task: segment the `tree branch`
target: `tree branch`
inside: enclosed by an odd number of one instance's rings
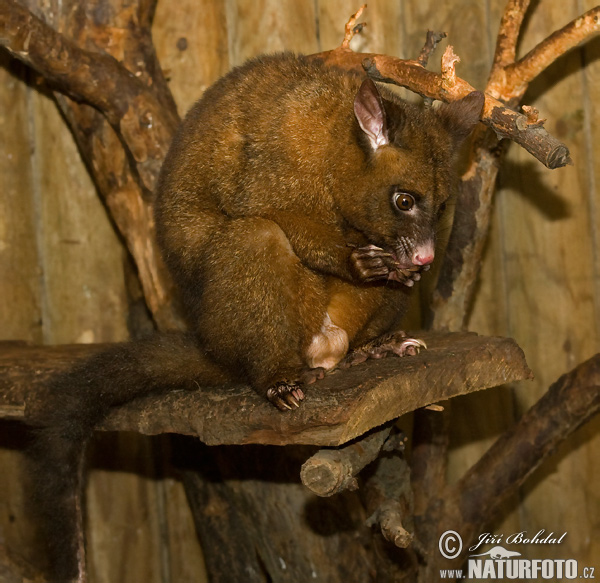
[[[444,495],[444,511],[438,524],[438,534],[450,528],[460,533],[464,544],[462,559],[475,537],[495,515],[502,502],[512,495],[555,449],[566,438],[600,411],[600,353],[558,379],[547,392],[521,419],[514,427],[503,434],[474,466],[451,488]]]
[[[494,69],[485,91],[505,102],[513,101],[522,98],[529,84],[557,59],[580,43],[588,39],[600,31],[600,5],[590,10],[552,34],[517,61],[509,62],[502,61],[505,66]]]
[[[455,64],[459,59],[454,53],[451,46],[447,47],[442,60],[442,73],[438,74],[428,70],[418,61],[400,59],[384,55],[361,53],[354,53],[344,45],[332,51],[311,55],[312,58],[318,58],[331,65],[357,71],[363,68],[370,77],[378,81],[392,83],[406,88],[424,97],[448,102],[460,99],[477,89],[456,75]],[[564,144],[552,136],[538,124],[530,126],[527,117],[507,107],[491,95],[486,94],[481,121],[495,131],[498,137],[511,139],[523,147],[545,165],[553,169],[571,163],[568,149]],[[424,49],[428,55],[427,42]]]
[[[80,48],[50,27],[15,0],[0,0],[0,43],[15,57],[36,70],[57,89],[78,101],[84,101],[101,111],[127,145],[133,157],[144,187],[153,192],[161,164],[179,120],[175,112],[164,107],[144,84],[110,55],[88,51]]]
[[[503,151],[497,144],[497,137],[511,137],[516,130],[528,151],[535,151],[535,155],[549,167],[557,167],[570,163],[568,149],[541,129],[541,122],[529,113],[523,116],[507,108],[497,107],[497,98],[517,104],[526,88],[522,82],[530,81],[555,59],[578,43],[596,34],[598,30],[598,8],[593,9],[549,37],[518,62],[514,63],[517,39],[528,4],[526,0],[509,0],[500,28],[493,68],[486,89],[486,106],[483,114],[493,119],[490,125],[496,132],[496,136],[477,132],[473,142],[471,163],[459,186],[457,207],[464,211],[456,214],[451,235],[432,302],[433,327],[437,329],[464,329],[473,295],[490,220],[490,208],[495,182]]]
[[[367,6],[366,4],[363,4],[349,19],[345,26],[345,34],[341,44],[341,48],[345,50],[350,50],[349,44],[352,39],[356,34],[360,33],[366,24],[362,23],[357,24],[356,20],[357,21],[365,10]]]
[[[490,78],[502,71],[508,65],[514,63],[516,56],[516,52],[517,44],[525,14],[529,6],[530,0],[509,0],[506,6],[502,17],[498,34],[493,63]]]
[[[426,67],[428,63],[430,57],[437,47],[440,41],[447,36],[445,32],[437,32],[428,30],[426,37],[426,41],[417,59],[417,61],[422,67]]]
[[[300,475],[302,483],[313,492],[319,496],[330,496],[346,490],[357,490],[358,484],[355,476],[378,456],[383,445],[393,428],[389,425],[383,429],[377,430],[341,448],[319,450],[304,463],[301,469]]]
[[[98,50],[84,50],[38,18],[14,0],[0,0],[0,42],[15,56],[41,73],[57,91],[55,95],[57,103],[69,125],[92,177],[135,261],[146,302],[159,329],[182,328],[181,319],[173,302],[173,284],[161,260],[155,239],[151,204],[147,203],[147,194],[154,189],[161,164],[178,121],[175,104],[156,58],[149,28],[155,4],[154,0],[141,0],[123,28],[125,33],[108,45],[104,26],[90,19],[88,5],[81,4],[80,19],[70,19],[59,11],[55,16],[72,38],[77,38],[79,43]],[[109,52],[119,56],[119,62]]]
[[[382,55],[368,56],[363,63],[368,75],[373,79],[397,84],[425,97],[446,101],[454,101],[462,98],[475,91],[474,87],[456,75],[454,66],[458,59],[449,45],[442,58],[442,74],[437,74],[426,70],[415,61],[405,61]],[[554,169],[571,163],[568,148],[538,124],[530,124],[527,117],[509,108],[490,95],[486,93],[484,109],[480,120],[497,133],[498,137],[510,139],[523,147],[547,167]]]

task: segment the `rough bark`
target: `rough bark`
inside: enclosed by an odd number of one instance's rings
[[[93,179],[135,261],[148,307],[160,329],[182,328],[182,320],[174,301],[173,285],[163,264],[155,241],[151,199],[161,165],[179,120],[175,105],[154,53],[150,31],[152,3],[137,3],[114,7],[114,11],[126,21],[118,36],[107,34],[105,24],[93,20],[98,13],[93,2],[79,2],[75,7],[66,2],[61,4],[61,9],[54,17],[63,30],[62,34],[14,0],[0,0],[0,42],[14,56],[38,71],[55,93],[57,103],[70,127]]]
[[[461,394],[528,377],[530,373],[521,350],[511,339],[482,337],[472,333],[428,333],[421,335],[429,347],[418,355],[401,359],[393,357],[372,361],[333,373],[309,388],[307,400],[299,410],[283,415],[246,386],[208,388],[195,391],[176,391],[164,396],[142,398],[114,410],[98,429],[136,431],[144,434],[175,433],[195,435],[208,445],[256,443],[277,445],[296,444],[312,444],[322,446],[338,446],[415,409]],[[100,349],[99,345],[66,347],[11,347],[9,343],[0,353],[0,391],[2,410],[13,418],[23,415],[27,420],[27,411],[43,405],[36,397],[36,387],[42,387],[52,373],[72,365],[79,355],[90,354]]]

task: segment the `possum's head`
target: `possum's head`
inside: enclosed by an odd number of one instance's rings
[[[462,141],[468,136],[479,120],[484,102],[483,93],[475,92],[458,101],[435,108],[426,108],[406,103],[388,92],[382,94],[371,80],[367,79],[362,84],[354,100],[354,111],[358,126],[356,131],[360,146],[364,153],[363,164],[352,185],[347,208],[342,210],[353,227],[364,233],[370,242],[392,253],[397,267],[403,269],[427,266],[433,261],[437,223],[453,187],[455,154]]]

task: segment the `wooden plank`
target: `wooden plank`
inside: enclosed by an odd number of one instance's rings
[[[169,81],[169,85],[178,106],[179,113],[183,116],[202,94],[206,88],[229,70],[228,38],[225,3],[208,0],[181,0],[176,11],[169,2],[158,2],[153,27],[153,41],[160,63]]]
[[[127,306],[124,279],[124,252],[79,155],[72,138],[53,102],[46,96],[35,94],[33,107],[36,154],[34,161],[37,182],[40,247],[43,251],[42,263],[45,308],[44,339],[46,343],[85,343],[114,341],[126,338],[128,334],[125,315]]]
[[[309,386],[307,400],[297,411],[282,414],[246,386],[222,387],[191,392],[175,391],[163,396],[140,399],[115,410],[99,429],[136,431],[147,434],[172,432],[197,436],[208,445],[258,443],[278,445],[291,444],[340,445],[373,428],[413,410],[449,398],[507,382],[528,377],[529,372],[522,352],[512,339],[483,337],[466,333],[427,333],[420,334],[430,347],[416,356],[402,359],[392,358],[371,361],[363,365],[335,372],[313,386]],[[0,395],[9,394],[13,405],[17,403],[19,394],[35,407],[35,386],[41,386],[51,373],[60,369],[70,348],[20,347],[12,349],[6,347],[0,357]]]
[[[232,65],[238,65],[259,54],[288,50],[308,54],[318,52],[315,5],[314,0],[227,0],[227,22],[229,34],[229,56]]]
[[[600,112],[597,106],[600,101],[600,42],[596,39],[584,47],[582,52],[584,69],[582,73],[584,89],[583,101],[584,109],[584,131],[586,146],[586,156],[585,165],[587,173],[587,180],[583,188],[587,193],[589,208],[589,225],[593,242],[593,270],[592,281],[595,310],[594,320],[596,324],[595,339],[595,351],[600,352],[600,268],[600,158],[597,153],[600,142]],[[600,466],[597,462],[597,453],[600,449],[600,420],[597,420],[582,430],[581,440],[583,444],[583,449],[578,460],[584,459],[584,464],[578,466],[576,478],[580,478],[579,484],[582,490],[580,498],[584,500],[587,509],[586,524],[578,534],[579,541],[585,535],[581,557],[582,562],[593,566],[595,560],[599,572],[600,538],[591,534],[600,531],[600,502],[597,485],[600,481]],[[580,4],[585,11],[594,8],[597,4],[597,0],[585,0]]]
[[[0,156],[0,266],[0,318],[2,339],[25,339],[41,343],[40,273],[37,262],[38,256],[35,227],[33,197],[33,184],[30,161],[31,145],[29,137],[28,104],[28,89],[22,81],[26,69],[3,52],[0,56]]]

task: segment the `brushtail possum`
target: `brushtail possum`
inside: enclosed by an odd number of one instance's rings
[[[52,580],[63,581],[81,577],[84,556],[78,502],[83,451],[95,425],[106,416],[110,408],[144,394],[192,384],[215,385],[231,381],[245,381],[283,412],[298,407],[305,397],[306,385],[328,370],[392,352],[400,355],[417,351],[422,343],[398,331],[412,286],[433,261],[436,228],[441,211],[452,190],[454,152],[478,122],[484,95],[475,92],[457,102],[434,108],[405,103],[388,90],[359,75],[330,68],[313,60],[286,54],[255,59],[220,79],[188,113],[173,141],[161,172],[155,202],[156,233],[166,262],[181,293],[191,332],[155,335],[147,340],[116,346],[56,378],[49,387],[46,405],[33,419],[39,429],[31,454],[38,479],[37,500],[47,528]]]

